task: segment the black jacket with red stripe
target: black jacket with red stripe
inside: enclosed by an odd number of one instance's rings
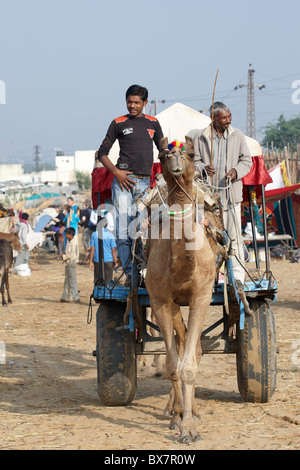
[[[108,155],[112,146],[117,139],[119,141],[120,151],[116,166],[120,169],[127,170],[140,175],[151,175],[151,170],[153,162],[153,141],[158,149],[159,143],[163,136],[162,130],[158,121],[155,117],[146,115],[139,117],[132,117],[125,115],[113,120],[109,127],[106,135],[98,151],[98,157],[101,162],[101,156]]]

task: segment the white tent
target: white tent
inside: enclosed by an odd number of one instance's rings
[[[207,116],[199,112],[180,103],[176,103],[160,113],[156,116],[160,123],[165,137],[168,137],[169,141],[176,140],[174,139],[184,142],[185,140],[185,136],[194,137],[197,131],[206,128],[211,123],[211,119]],[[262,155],[262,150],[258,141],[247,136],[245,136],[251,156],[257,156]],[[155,160],[156,160],[158,152],[155,152]]]
[[[206,128],[210,124],[211,120],[209,117],[199,112],[180,103],[176,103],[156,115],[156,116],[160,123],[163,131],[164,136],[168,137],[169,141],[177,140],[185,142],[185,135],[193,138],[198,130]],[[260,145],[257,141],[246,136],[247,143],[252,156],[262,155],[262,151]],[[115,165],[119,155],[119,145],[116,141],[110,152],[109,157]],[[154,161],[158,161],[158,152],[154,144]]]
[[[208,126],[211,121],[209,117],[199,112],[180,103],[176,103],[171,106],[160,113],[156,116],[160,123],[165,137],[168,137],[169,141],[175,140],[184,141],[186,136],[193,138],[198,130],[202,129]]]

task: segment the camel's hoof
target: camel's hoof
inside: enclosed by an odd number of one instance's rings
[[[163,372],[161,371],[157,371],[154,373],[154,377],[162,377],[163,376]]]
[[[177,421],[175,420],[171,420],[169,427],[170,430],[174,430],[179,429],[179,425]]]
[[[176,416],[173,416],[170,423],[169,428],[171,430],[179,429],[180,428],[180,424],[181,420],[180,417]]]
[[[186,444],[190,444],[191,442],[195,442],[203,440],[199,434],[194,435],[196,436],[192,436],[186,435],[184,436],[179,439],[179,442]]]
[[[190,440],[189,436],[184,436],[183,438],[179,439],[179,442],[186,444],[190,444],[191,442],[191,438]]]

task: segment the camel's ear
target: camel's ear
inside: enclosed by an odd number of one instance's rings
[[[186,151],[189,156],[192,157],[194,156],[194,154],[193,139],[191,137],[187,136],[185,136],[186,144]]]
[[[185,136],[186,143],[188,147],[193,148],[193,139],[191,137],[187,136]]]
[[[168,145],[168,139],[169,138],[165,137],[161,139],[159,145],[159,152],[158,157],[161,161],[162,162],[164,158],[168,153],[169,152]]]
[[[165,137],[161,139],[159,143],[159,150],[162,151],[168,149],[168,139],[169,138]]]

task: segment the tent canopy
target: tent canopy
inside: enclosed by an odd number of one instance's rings
[[[59,202],[54,202],[56,201],[60,201],[62,197],[59,193],[49,192],[50,193],[45,192],[47,193],[42,193],[34,194],[30,197],[25,200],[25,208],[27,209],[34,208],[38,207],[46,201],[50,201],[48,202],[55,205],[61,203]]]
[[[58,197],[62,196],[58,193],[50,192],[43,192],[45,193],[40,193],[34,194],[30,197],[25,200],[31,200],[41,198],[47,198]]]

